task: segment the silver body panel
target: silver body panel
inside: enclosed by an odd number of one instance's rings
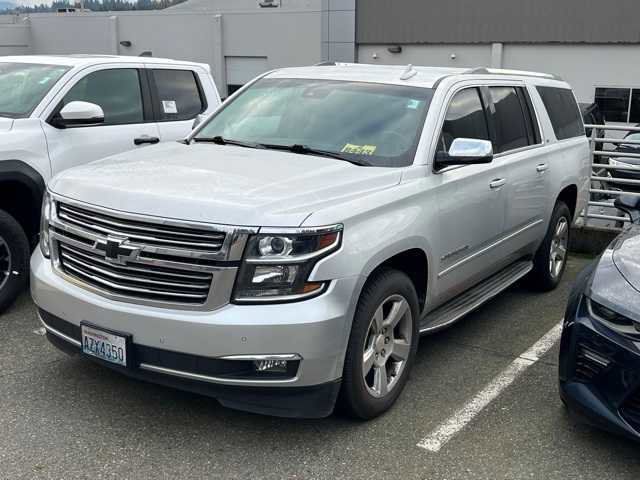
[[[426,79],[421,72],[407,81],[389,80],[378,66],[371,81],[430,87],[437,84],[413,165],[401,168],[364,168],[330,159],[227,146],[163,145],[133,154],[125,154],[70,171],[54,179],[48,188],[57,196],[94,208],[175,222],[227,225],[231,232],[276,231],[285,228],[304,228],[343,224],[341,248],[317,262],[308,280],[331,282],[323,295],[294,303],[267,305],[237,305],[230,302],[231,289],[224,290],[214,303],[197,310],[144,304],[111,298],[69,281],[37,250],[32,259],[32,293],[37,306],[76,325],[85,320],[118,331],[132,333],[135,341],[152,347],[215,358],[233,355],[297,354],[303,359],[296,379],[271,384],[284,387],[316,385],[340,378],[354,311],[364,283],[374,269],[395,255],[415,248],[425,253],[428,263],[426,301],[422,317],[518,261],[531,258],[544,238],[556,199],[565,186],[578,188],[576,215],[586,207],[590,170],[589,147],[587,137],[557,141],[536,85],[567,87],[564,82],[541,76],[470,74],[437,69]],[[439,134],[450,99],[459,89],[488,85],[524,86],[528,90],[539,121],[541,144],[497,155],[491,164],[454,167],[435,172],[432,165]],[[367,80],[365,68],[358,67],[349,74],[335,73],[350,66],[281,71],[273,75]],[[528,271],[527,263],[483,293],[488,298]],[[159,161],[168,167],[159,172],[155,169]],[[190,372],[163,372],[183,376]]]

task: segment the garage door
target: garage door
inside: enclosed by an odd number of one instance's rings
[[[254,78],[268,70],[267,57],[246,57],[230,56],[226,58],[226,70],[228,89],[229,95]]]

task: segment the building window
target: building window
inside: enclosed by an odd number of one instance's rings
[[[595,103],[598,105],[606,120],[612,122],[635,123],[640,123],[640,88],[620,88],[598,87],[595,94]]]
[[[230,96],[244,86],[245,85],[232,85],[230,84],[227,86],[228,96]]]

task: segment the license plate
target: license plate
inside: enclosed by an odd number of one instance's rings
[[[83,353],[120,366],[127,366],[127,337],[119,335],[94,327],[85,325],[81,325],[82,341],[82,349]]]

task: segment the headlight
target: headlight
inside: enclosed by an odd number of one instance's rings
[[[613,329],[623,331],[626,333],[637,333],[640,329],[640,325],[629,318],[587,297],[587,305],[590,316],[606,324]]]
[[[316,263],[339,248],[342,234],[342,225],[309,229],[282,230],[271,232],[272,229],[250,237],[247,244],[244,260],[235,286],[234,301],[240,303],[273,302],[302,300],[321,294],[327,286],[326,282],[309,282],[308,278]]]
[[[40,248],[43,254],[46,258],[50,258],[50,246],[49,223],[51,217],[52,201],[49,193],[45,191],[42,204],[40,228]]]

